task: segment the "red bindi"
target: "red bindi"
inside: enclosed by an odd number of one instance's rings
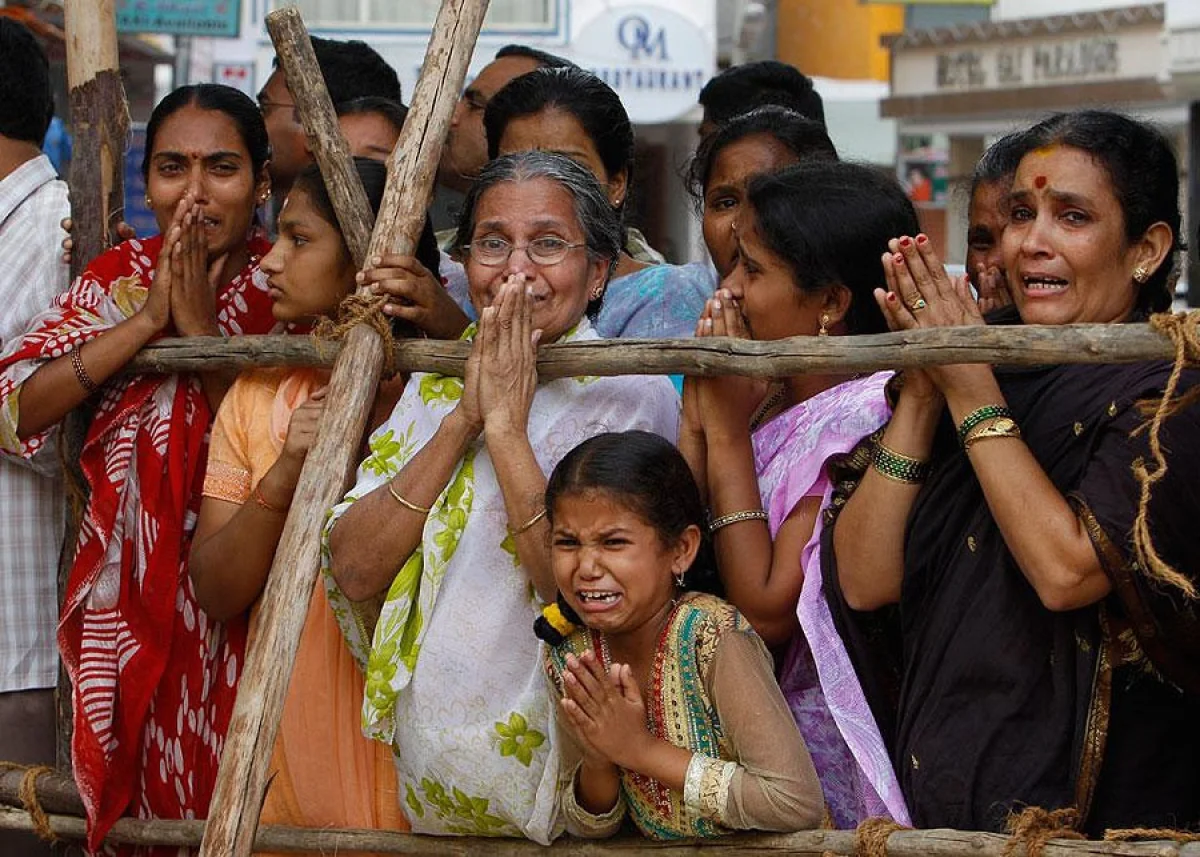
[[[1036,188],[1040,189],[1045,187],[1047,182],[1047,178],[1042,175],[1038,175],[1035,179],[1034,183]]]

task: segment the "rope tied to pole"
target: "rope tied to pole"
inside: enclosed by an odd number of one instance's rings
[[[858,825],[855,831],[855,857],[888,857],[888,840],[893,833],[913,829],[884,817],[872,817],[864,820]]]
[[[1163,841],[1169,840],[1179,843],[1200,842],[1200,833],[1184,831],[1170,828],[1131,828],[1127,829],[1111,829],[1105,831],[1104,840],[1110,842]]]
[[[50,819],[38,799],[36,787],[37,779],[43,775],[55,773],[55,768],[43,765],[31,766],[0,760],[0,772],[9,771],[25,771],[17,793],[23,807],[30,817],[38,837],[46,842],[55,843],[60,840],[51,827]]]
[[[1133,472],[1140,485],[1138,511],[1134,526],[1134,547],[1138,561],[1151,579],[1180,591],[1190,600],[1200,597],[1193,582],[1166,562],[1155,548],[1150,530],[1149,509],[1153,487],[1167,475],[1168,465],[1159,435],[1165,420],[1195,403],[1200,397],[1200,385],[1177,398],[1176,393],[1184,368],[1200,364],[1200,309],[1185,313],[1162,313],[1151,316],[1149,323],[1152,329],[1170,339],[1175,349],[1174,364],[1162,395],[1158,400],[1139,403],[1139,408],[1150,420],[1136,430],[1135,435],[1148,430],[1148,441],[1153,464],[1153,469],[1140,457],[1133,462]]]
[[[391,321],[381,311],[387,299],[387,295],[368,295],[355,293],[348,296],[339,304],[337,318],[324,317],[314,327],[310,335],[320,350],[321,343],[342,341],[351,329],[360,324],[370,327],[383,341],[383,356],[382,377],[387,380],[397,373]]]
[[[1020,812],[1011,813],[1005,825],[1010,838],[1004,849],[1004,857],[1016,857],[1023,851],[1026,857],[1041,857],[1046,845],[1050,840],[1057,839],[1084,841],[1087,837],[1076,829],[1079,823],[1079,813],[1073,806],[1055,810],[1047,810],[1041,807],[1028,807]]]

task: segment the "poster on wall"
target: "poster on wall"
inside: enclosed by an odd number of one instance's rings
[[[948,142],[943,135],[901,135],[897,161],[898,167],[898,177],[912,202],[919,205],[944,207],[947,201],[949,185],[948,152]]]

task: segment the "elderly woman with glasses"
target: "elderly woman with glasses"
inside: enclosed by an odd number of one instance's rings
[[[390,418],[372,436],[354,488],[334,510],[326,529],[325,569],[331,604],[352,650],[366,671],[364,730],[394,748],[402,800],[416,833],[526,836],[545,844],[555,836],[557,751],[551,729],[555,701],[548,695],[531,623],[554,594],[543,498],[547,474],[572,447],[599,432],[641,429],[676,438],[679,401],[667,378],[565,378],[539,382],[535,364],[539,343],[596,340],[588,317],[596,312],[621,242],[620,222],[594,175],[565,157],[543,152],[526,152],[498,158],[486,167],[466,199],[457,237],[479,323],[463,333],[473,343],[465,379],[415,373]]]

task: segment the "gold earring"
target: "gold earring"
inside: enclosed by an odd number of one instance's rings
[[[1144,284],[1151,274],[1149,272],[1144,265],[1138,265],[1133,272],[1133,278],[1139,285]]]
[[[589,298],[590,301],[598,301],[604,293],[605,289],[605,284],[602,283],[593,290]]]
[[[826,313],[822,313],[819,320],[820,322],[820,326],[818,332],[818,336],[828,336],[828,325],[830,322],[830,316]]]

